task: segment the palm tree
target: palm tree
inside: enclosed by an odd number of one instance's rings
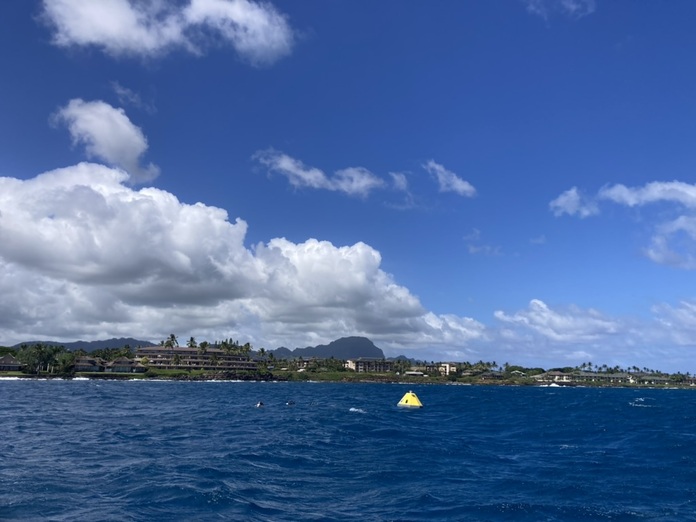
[[[172,348],[176,346],[178,347],[179,345],[178,340],[175,334],[171,333],[168,339],[164,341],[164,346],[167,347]]]
[[[72,373],[71,370],[74,365],[75,357],[75,353],[64,351],[56,355],[56,361],[59,373],[64,374]]]
[[[194,337],[190,337],[190,338],[187,342],[187,347],[190,348],[196,348],[198,345]]]

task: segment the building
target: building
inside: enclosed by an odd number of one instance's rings
[[[159,369],[207,370],[212,371],[258,371],[257,361],[244,356],[228,354],[224,350],[213,347],[202,348],[155,346],[141,347],[137,349],[136,356],[144,366]]]
[[[84,356],[75,358],[74,369],[75,372],[101,372],[105,371],[105,363],[99,358]]]
[[[23,365],[13,356],[10,353],[0,357],[0,371],[20,371]]]
[[[438,369],[440,374],[446,376],[453,375],[457,373],[457,365],[454,363],[440,363]]]
[[[589,383],[600,384],[614,384],[665,385],[671,382],[669,377],[642,373],[616,372],[612,373],[608,372],[575,371],[570,373],[555,371],[550,371],[532,377],[539,382],[579,384]]]
[[[121,373],[142,373],[147,371],[147,367],[136,361],[125,357],[120,357],[106,364],[105,370],[106,372]]]
[[[349,359],[344,363],[345,368],[352,370],[359,373],[386,373],[394,371],[394,365],[393,361],[388,361],[384,359],[376,358],[369,358],[362,357],[355,359]]]

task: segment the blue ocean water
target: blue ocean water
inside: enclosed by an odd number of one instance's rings
[[[104,520],[411,521],[455,520],[476,521],[696,521],[696,392],[689,390],[662,390],[423,385],[412,387],[426,407],[421,410],[404,410],[395,405],[408,388],[403,385],[321,383],[50,381],[0,381],[1,426],[0,430],[0,520]]]

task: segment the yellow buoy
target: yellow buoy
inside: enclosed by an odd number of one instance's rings
[[[415,393],[409,390],[402,398],[399,402],[397,406],[401,407],[422,408],[423,406],[421,402]]]

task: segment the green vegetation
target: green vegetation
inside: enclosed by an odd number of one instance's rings
[[[277,359],[263,348],[254,351],[249,343],[241,344],[237,340],[227,339],[213,344],[190,337],[186,343],[188,349],[195,349],[199,356],[210,361],[215,368],[224,354],[237,356],[252,361],[257,369],[189,369],[182,367],[175,369],[156,368],[147,357],[137,358],[130,346],[99,349],[88,354],[81,350],[71,352],[61,346],[45,343],[23,345],[18,349],[0,346],[0,357],[9,353],[23,365],[22,371],[0,371],[0,376],[29,377],[33,376],[70,378],[74,376],[104,379],[154,379],[193,380],[214,379],[349,382],[386,382],[497,385],[533,385],[546,384],[596,386],[664,386],[696,387],[696,378],[687,373],[668,374],[656,370],[634,366],[625,369],[618,366],[598,365],[588,362],[575,367],[560,367],[547,370],[537,367],[530,368],[506,363],[499,365],[494,361],[439,363],[423,361],[372,359],[372,366],[358,368],[352,361],[350,370],[346,361],[334,358],[288,359]],[[160,345],[172,348],[179,346],[178,337],[171,333]],[[91,371],[92,367],[85,359],[101,366],[103,371]],[[79,368],[91,370],[75,372],[76,362],[80,357],[83,361]],[[179,365],[180,357],[176,353],[171,359],[174,366]],[[129,363],[133,373],[123,370]]]
[[[7,354],[14,356],[16,356],[16,350],[12,348],[0,346],[0,357],[1,357]]]

